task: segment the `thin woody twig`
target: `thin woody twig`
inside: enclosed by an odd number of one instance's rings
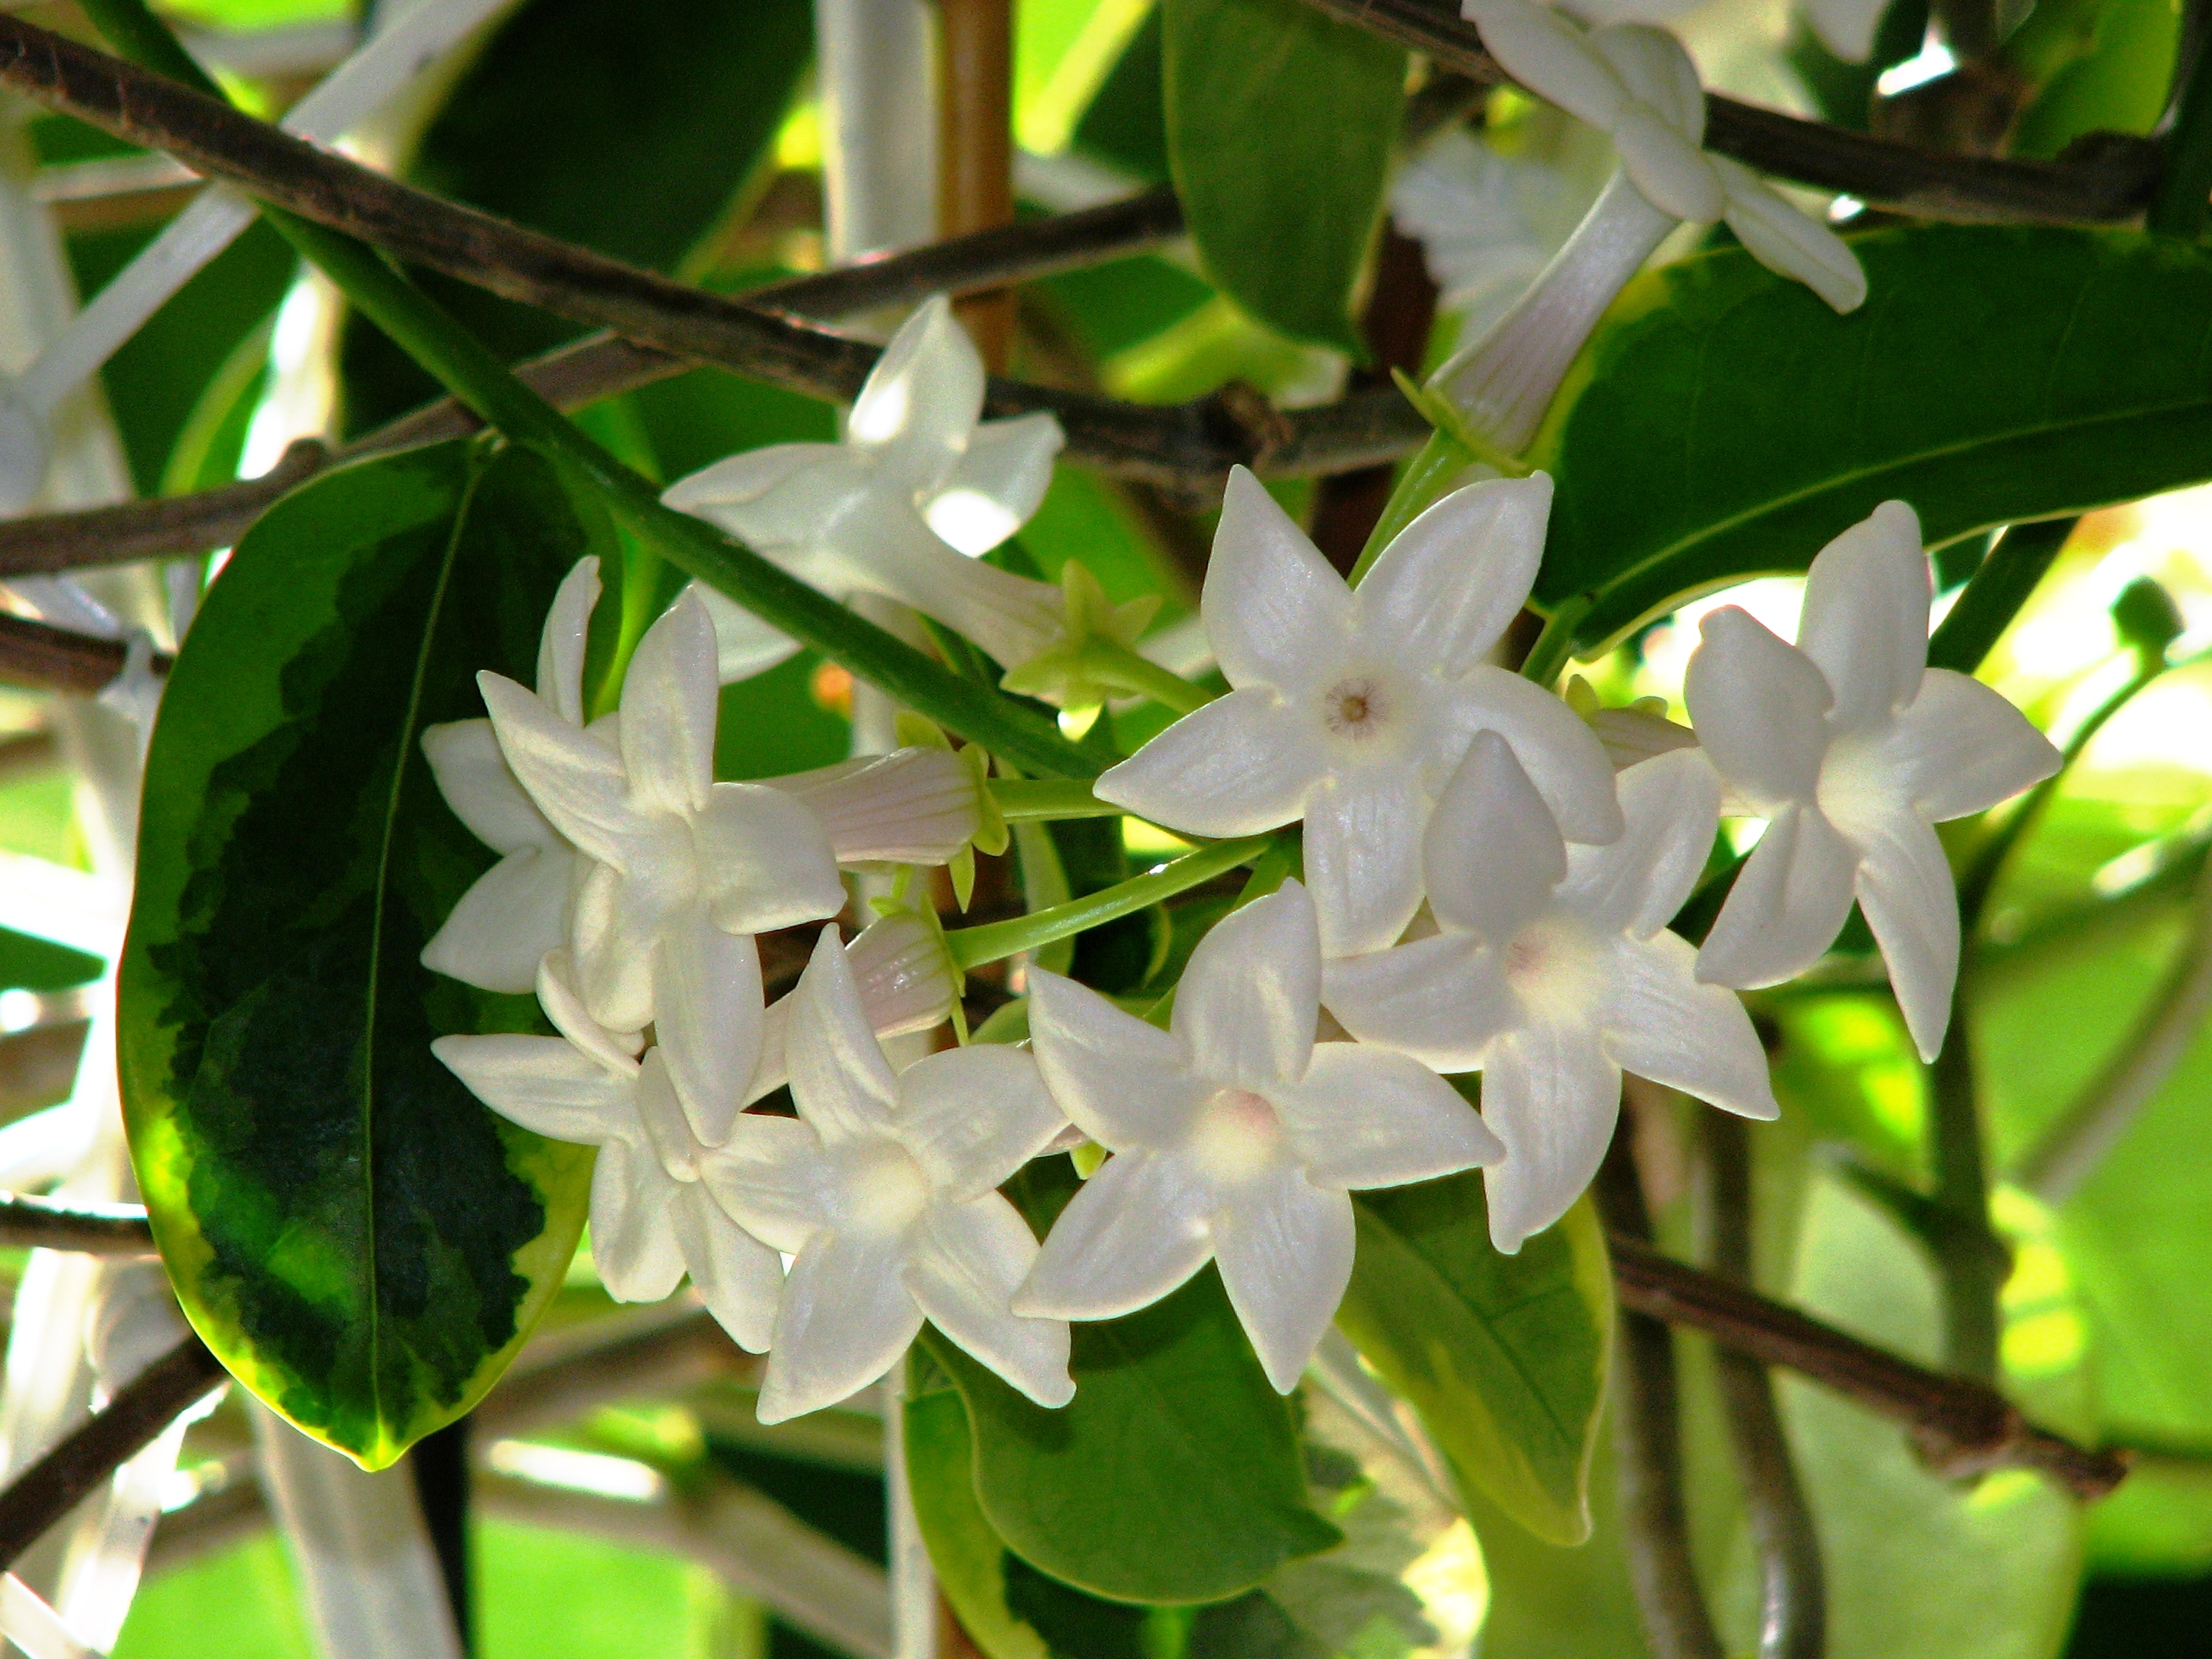
[[[80,696],[95,696],[125,671],[129,647],[124,641],[91,635],[6,612],[0,612],[0,683],[28,690],[57,691]],[[155,653],[151,660],[155,672],[167,674],[173,659],[166,653]]]
[[[165,150],[198,172],[229,179],[265,203],[509,299],[613,330],[636,343],[832,400],[850,400],[872,368],[879,349],[778,312],[672,281],[411,188],[311,145],[183,86],[0,13],[0,83],[129,142]],[[1395,392],[1374,394],[1293,416],[1273,410],[1255,396],[1219,395],[1165,409],[994,379],[987,390],[986,410],[995,416],[1050,411],[1061,422],[1070,460],[1200,495],[1217,492],[1230,467],[1241,463],[1280,476],[1304,476],[1392,459],[1426,436],[1426,423]]]
[[[70,1203],[31,1195],[0,1193],[0,1243],[13,1248],[32,1248],[100,1255],[147,1255],[154,1253],[155,1244],[143,1208],[134,1205],[95,1205]]]
[[[0,1570],[10,1566],[46,1533],[132,1456],[153,1442],[177,1417],[227,1379],[223,1368],[197,1334],[190,1334],[113,1397],[111,1402],[33,1464],[0,1494]]]
[[[1705,145],[1765,172],[1902,212],[1936,219],[2109,223],[2141,215],[2154,192],[2158,170],[2156,147],[2124,142],[2099,144],[2092,159],[2040,161],[1938,153],[1796,118],[1709,93]],[[1479,32],[1443,0],[1308,0],[1320,10],[1425,53],[1434,62],[1487,85],[1510,82],[1503,70],[1483,48]]]

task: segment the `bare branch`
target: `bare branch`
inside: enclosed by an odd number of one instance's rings
[[[222,1365],[197,1334],[189,1335],[112,1398],[109,1404],[42,1456],[0,1493],[0,1570],[8,1567],[118,1468],[155,1439],[181,1413],[228,1379]]]
[[[2108,223],[2140,216],[2154,189],[2159,166],[2158,147],[2138,141],[2100,142],[2091,159],[2039,161],[1937,153],[1799,118],[1709,93],[1705,146],[1768,173],[1905,213],[1936,219]],[[1510,81],[1482,46],[1479,32],[1450,6],[1429,0],[1308,0],[1321,10],[1425,53],[1433,60],[1486,85]]]
[[[37,1196],[0,1193],[0,1244],[13,1248],[35,1248],[88,1254],[141,1256],[153,1254],[155,1247],[143,1208],[134,1205],[96,1205],[66,1202]]]
[[[125,671],[129,650],[125,641],[87,635],[6,612],[0,612],[0,684],[37,690],[51,690],[86,696],[95,695]],[[155,672],[167,674],[173,659],[158,652],[152,659]]]

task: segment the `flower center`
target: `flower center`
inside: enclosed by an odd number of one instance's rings
[[[1379,735],[1386,727],[1390,713],[1389,701],[1376,676],[1364,675],[1348,676],[1330,687],[1322,698],[1323,723],[1334,736],[1353,742],[1364,742]]]
[[[1526,1012],[1534,1018],[1574,1021],[1583,1020],[1605,992],[1606,971],[1599,944],[1565,916],[1546,916],[1516,934],[1501,951],[1505,977]]]
[[[887,1141],[876,1143],[860,1151],[844,1185],[845,1212],[840,1220],[857,1230],[880,1235],[904,1231],[928,1205],[933,1189],[924,1171],[902,1148]]]
[[[1271,1103],[1262,1096],[1244,1089],[1226,1086],[1216,1091],[1201,1107],[1188,1149],[1202,1169],[1217,1180],[1230,1184],[1247,1180],[1277,1163],[1281,1156],[1284,1135],[1280,1121]]]
[[[1899,787],[1894,764],[1887,761],[1873,733],[1857,732],[1835,738],[1822,760],[1817,787],[1817,803],[1823,815],[1848,838],[1856,839],[1877,828],[1885,813],[1893,809]]]

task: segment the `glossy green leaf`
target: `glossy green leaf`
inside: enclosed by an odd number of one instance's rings
[[[929,1352],[949,1372],[967,1407],[975,1446],[976,1492],[984,1517],[1009,1548],[1039,1570],[1098,1596],[1156,1605],[1218,1601],[1258,1585],[1285,1561],[1333,1547],[1341,1534],[1310,1507],[1291,1406],[1268,1384],[1212,1267],[1162,1302],[1120,1320],[1074,1325],[1072,1369],[1077,1389],[1071,1405],[1052,1411],[1032,1403],[932,1328],[924,1333]],[[1072,1189],[1072,1170],[1054,1158],[1028,1170],[1014,1189],[1036,1225],[1056,1212]]]
[[[972,1443],[966,1409],[956,1392],[946,1386],[908,1401],[902,1411],[905,1455],[916,1520],[943,1594],[969,1638],[989,1659],[1044,1659],[1048,1649],[1036,1630],[1008,1607],[1005,1573],[1006,1547],[985,1518],[975,1495]]]
[[[186,1314],[235,1376],[301,1428],[376,1468],[465,1410],[491,1385],[559,1283],[585,1219],[591,1152],[529,1135],[483,1108],[428,1052],[445,1032],[537,1029],[531,1000],[483,994],[420,967],[422,943],[494,856],[444,806],[419,747],[426,725],[482,714],[473,678],[479,668],[531,678],[544,609],[586,538],[547,464],[513,450],[486,462],[451,444],[342,469],[289,496],[254,526],[210,592],[171,678],[149,753],[136,897],[119,988],[125,1111],[139,1182]]]
[[[1358,1245],[1353,1277],[1337,1322],[1383,1378],[1416,1409],[1463,1490],[1484,1493],[1534,1534],[1557,1545],[1577,1544],[1589,1534],[1588,1487],[1606,1370],[1613,1298],[1601,1231],[1586,1200],[1510,1257],[1491,1247],[1480,1175],[1471,1172],[1419,1185],[1357,1195]]]
[[[1203,264],[1212,280],[1254,317],[1293,338],[1364,355],[1350,310],[1354,283],[1380,212],[1407,67],[1405,51],[1367,32],[1334,21],[1299,0],[1164,0],[1164,98],[1171,172]]]
[[[1626,292],[1571,374],[1529,457],[1559,482],[1537,599],[1547,607],[1588,599],[1576,635],[1584,652],[1695,594],[1755,574],[1802,569],[1826,541],[1891,497],[1913,504],[1931,545],[2002,524],[2124,501],[2212,477],[2212,255],[2135,232],[1928,225],[1854,238],[1871,286],[1869,302],[1845,318],[1735,251],[1702,256],[1645,274]]]

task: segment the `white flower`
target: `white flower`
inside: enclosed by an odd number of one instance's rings
[[[1037,1403],[1058,1407],[1073,1396],[1066,1324],[1013,1315],[1008,1301],[1038,1252],[1026,1222],[996,1188],[1054,1139],[1064,1124],[1026,1054],[985,1044],[928,1056],[895,1076],[872,1030],[835,927],[825,929],[794,997],[787,1041],[798,1120],[746,1116],[743,1133],[714,1156],[706,1176],[724,1207],[757,1237],[793,1258],[775,1320],[758,1416],[768,1424],[836,1403],[884,1374],[919,1332],[925,1319]]]
[[[518,994],[532,989],[544,955],[567,943],[573,896],[589,866],[532,801],[505,761],[490,720],[479,718],[429,726],[422,735],[423,750],[446,801],[462,823],[502,859],[465,894],[421,954],[423,966],[483,989]],[[553,717],[580,728],[584,726],[581,681],[588,621],[601,591],[596,556],[579,561],[559,587],[543,625],[536,684],[538,698]]]
[[[912,908],[897,908],[878,917],[844,949],[868,1024],[879,1039],[935,1029],[948,1018],[960,994],[962,975],[952,960],[940,925]],[[796,995],[787,995],[769,1005],[764,1013],[759,1059],[744,1098],[748,1106],[788,1082],[787,1036]]]
[[[2055,772],[2061,756],[2000,694],[1964,674],[1925,666],[1932,580],[1914,513],[1893,501],[1831,542],[1811,563],[1795,647],[1736,606],[1708,614],[1686,676],[1685,696],[1703,751],[1747,811],[1770,821],[1708,937],[1697,964],[1701,979],[1743,988],[1778,983],[1808,968],[1838,936],[1856,896],[1883,952],[1899,1006],[1923,1059],[1933,1060],[1945,1039],[1960,951],[1959,915],[1951,868],[1931,824],[1986,809]]]
[[[761,783],[804,803],[821,821],[839,863],[947,864],[965,848],[986,820],[988,788],[977,769],[949,747],[908,745],[883,755],[858,757],[803,773],[759,780]]]
[[[1436,372],[1429,384],[1463,414],[1477,436],[1516,453],[1531,440],[1564,375],[1604,312],[1677,222],[1725,220],[1752,256],[1779,274],[1803,282],[1840,313],[1863,303],[1867,283],[1855,255],[1832,231],[1805,215],[1740,163],[1701,150],[1706,106],[1695,70],[1678,40],[1662,30],[1639,24],[1613,24],[1589,32],[1533,0],[1464,0],[1463,15],[1479,26],[1486,46],[1517,82],[1612,137],[1621,167],[1581,225],[1511,310]]]
[[[1049,413],[978,423],[987,386],[983,363],[941,295],[923,304],[896,334],[856,398],[843,444],[789,443],[735,455],[676,483],[662,497],[669,507],[707,519],[822,591],[841,599],[861,592],[892,598],[964,635],[1006,667],[1016,666],[1054,639],[1061,614],[1059,589],[981,564],[976,557],[1010,537],[1037,508],[1064,437]],[[733,680],[770,665],[798,648],[793,642],[710,589],[702,590],[720,637],[720,673]]]
[[[1419,837],[1433,802],[1476,731],[1497,730],[1511,744],[1568,833],[1577,841],[1607,842],[1620,830],[1610,769],[1596,738],[1558,697],[1487,659],[1528,594],[1540,555],[1552,487],[1548,477],[1486,481],[1458,489],[1428,509],[1389,545],[1357,591],[1350,590],[1247,470],[1232,471],[1200,603],[1207,636],[1232,691],[1178,721],[1097,781],[1097,796],[1170,828],[1206,836],[1249,836],[1304,817],[1305,869],[1329,956],[1376,949],[1397,938],[1420,904]]]
[[[1619,779],[1626,830],[1609,847],[1568,847],[1507,744],[1487,733],[1477,738],[1431,819],[1424,844],[1430,897],[1441,932],[1387,951],[1328,964],[1323,996],[1329,1011],[1358,1038],[1400,1048],[1442,1072],[1482,1071],[1482,1116],[1505,1146],[1504,1161],[1485,1172],[1492,1243],[1505,1253],[1557,1219],[1589,1182],[1613,1135],[1624,1068],[1752,1118],[1777,1115],[1763,1053],[1747,1014],[1732,992],[1696,982],[1692,947],[1664,928],[1697,881],[1717,823],[1717,788],[1710,769],[1691,751],[1662,755],[1632,768]]]
[[[750,1236],[717,1206],[702,1176],[712,1153],[695,1135],[673,1087],[668,1041],[635,1059],[637,1039],[598,1026],[566,981],[562,952],[554,952],[538,976],[539,1000],[563,1037],[447,1036],[433,1042],[433,1051],[484,1103],[516,1123],[550,1138],[599,1147],[590,1201],[593,1266],[610,1294],[618,1301],[652,1302],[669,1296],[687,1271],[711,1312],[743,1348],[765,1351],[783,1273],[777,1254]],[[735,1045],[719,1042],[685,1069],[726,1068],[741,1061]]]
[[[728,1132],[757,1057],[763,995],[754,933],[836,915],[846,898],[825,830],[807,806],[765,785],[714,782],[711,769],[718,699],[712,623],[689,592],[645,633],[627,670],[615,746],[577,727],[534,694],[495,673],[481,673],[478,681],[507,763],[550,823],[594,863],[576,896],[573,933],[584,1001],[599,1025],[626,1032],[655,1023],[678,1091],[702,1139],[716,1145]],[[735,1063],[707,1065],[704,1058],[726,1047]]]
[[[1224,919],[1194,951],[1176,995],[1170,1032],[1124,1012],[1096,992],[1044,970],[1030,969],[1030,1021],[1035,1054],[1054,1098],[1079,1129],[1115,1154],[1068,1203],[1013,1305],[1017,1311],[1079,1319],[1113,1318],[1158,1300],[1215,1260],[1230,1298],[1273,1386],[1290,1393],[1340,1304],[1352,1267],[1354,1220],[1348,1191],[1421,1181],[1493,1161],[1502,1149],[1449,1084],[1406,1055],[1357,1043],[1316,1042],[1322,966],[1314,909],[1305,890],[1294,882]]]

